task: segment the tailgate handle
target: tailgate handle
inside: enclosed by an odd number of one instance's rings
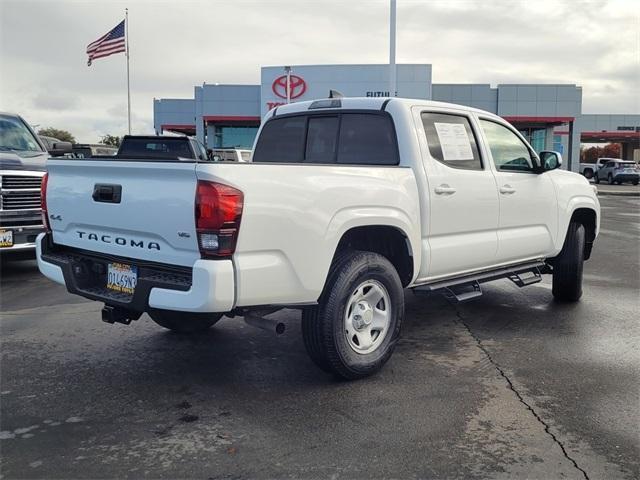
[[[122,186],[114,184],[95,184],[92,196],[93,200],[97,202],[110,203],[121,203],[121,196]]]

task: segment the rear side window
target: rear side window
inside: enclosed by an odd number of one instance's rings
[[[346,164],[396,165],[399,163],[396,139],[391,119],[388,115],[353,114],[343,114],[341,124],[337,159],[337,163]]]
[[[301,162],[304,151],[305,134],[306,124],[306,117],[302,116],[276,118],[268,121],[264,126],[258,140],[255,151],[253,161],[258,162],[293,163]]]
[[[465,169],[482,170],[482,165],[475,136],[472,130],[467,117],[456,115],[424,112],[421,116],[430,153],[433,158],[451,167]]]
[[[268,121],[261,132],[253,157],[253,162],[303,163],[367,165],[397,165],[399,161],[396,137],[392,120],[388,114],[370,113],[339,113],[328,115],[298,115],[290,117],[276,118]]]

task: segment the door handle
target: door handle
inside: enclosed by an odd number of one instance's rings
[[[505,194],[512,194],[516,192],[516,189],[507,184],[506,184],[501,187],[500,188],[500,193]]]
[[[93,200],[97,202],[110,203],[120,203],[121,201],[122,186],[113,184],[95,184],[92,196]]]
[[[451,187],[447,184],[444,184],[440,185],[434,189],[435,193],[439,195],[451,195],[455,193],[456,189]]]

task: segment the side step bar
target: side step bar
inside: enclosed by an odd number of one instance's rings
[[[426,293],[442,293],[446,298],[459,302],[467,301],[478,297],[482,295],[481,283],[484,283],[503,278],[507,278],[519,287],[522,287],[541,282],[543,273],[550,273],[550,268],[545,262],[537,261],[491,270],[485,271],[459,277],[442,280],[418,286],[413,289],[415,294]]]

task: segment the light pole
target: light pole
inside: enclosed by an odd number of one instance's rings
[[[286,98],[287,102],[285,103],[289,104],[290,102],[291,97],[290,88],[291,82],[290,84],[291,76],[291,67],[289,66],[285,66],[284,68],[286,76]]]
[[[389,63],[390,67],[389,96],[394,98],[396,95],[396,27],[396,0],[390,0],[390,42]]]

